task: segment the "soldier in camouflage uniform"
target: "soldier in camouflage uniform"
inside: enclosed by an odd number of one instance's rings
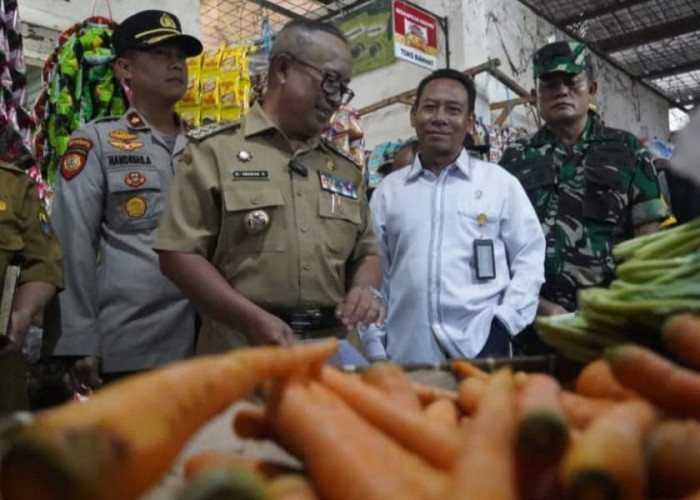
[[[611,251],[615,244],[626,239],[658,230],[659,224],[668,214],[661,200],[658,180],[650,157],[634,134],[605,127],[597,114],[589,109],[591,99],[597,91],[597,82],[593,79],[590,56],[584,44],[576,42],[556,42],[543,47],[534,54],[533,65],[537,88],[537,105],[545,124],[532,138],[517,141],[504,154],[500,165],[519,178],[538,214],[547,242],[545,265],[546,282],[541,291],[538,315],[556,315],[577,309],[577,290],[593,286],[606,286],[613,280],[615,267]]]

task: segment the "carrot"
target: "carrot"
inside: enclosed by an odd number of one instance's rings
[[[527,455],[545,463],[550,464],[559,460],[568,444],[569,438],[567,425],[560,399],[561,388],[556,380],[546,374],[530,374],[524,383],[517,397],[518,420],[517,439],[518,448]]]
[[[675,420],[670,420],[661,423],[651,434],[649,440],[649,472],[651,491],[655,498],[675,498],[690,494],[695,491],[700,489],[700,422],[689,420],[685,421]]]
[[[307,477],[297,474],[286,474],[275,478],[268,482],[266,486],[267,499],[272,500],[316,500],[319,498],[312,483]]]
[[[442,399],[447,399],[457,403],[458,396],[456,391],[444,389],[418,382],[408,381],[411,388],[417,395],[421,403],[424,407],[437,400]]]
[[[265,493],[265,483],[264,478],[255,472],[245,467],[240,467],[230,464],[220,464],[216,466],[205,469],[188,483],[178,497],[179,500],[208,500],[220,498],[234,498],[240,500],[266,500]]]
[[[449,429],[433,425],[432,420],[421,411],[395,405],[392,401],[386,398],[382,392],[325,364],[321,372],[321,382],[342,398],[350,407],[376,427],[392,437],[409,450],[413,451],[431,464],[442,469],[449,469],[457,458],[460,446]]]
[[[457,361],[452,361],[450,365],[453,372],[454,373],[464,379],[473,377],[481,379],[486,380],[491,376],[486,372],[465,360],[459,360]]]
[[[662,328],[664,342],[667,348],[672,352],[696,367],[700,368],[700,315],[696,315],[687,313],[673,316],[665,322]]]
[[[608,399],[586,397],[578,394],[566,391],[562,391],[561,396],[561,404],[567,419],[574,428],[579,429],[585,429],[594,420],[615,406],[616,402]]]
[[[559,497],[557,474],[557,466],[569,442],[569,431],[560,401],[561,389],[557,381],[548,375],[535,373],[529,375],[520,382],[521,386],[517,396],[516,468],[519,495],[521,499],[532,500]]]
[[[473,414],[478,408],[480,401],[484,394],[488,381],[477,377],[463,379],[458,388],[458,403],[463,412],[469,415]]]
[[[664,409],[680,416],[689,417],[700,419],[700,374],[681,367],[645,348],[633,345],[623,345],[607,351],[606,355],[615,376],[623,385],[635,391],[643,397]]]
[[[602,358],[594,361],[586,365],[578,377],[576,383],[576,392],[582,395],[592,397],[605,398],[622,401],[640,397],[622,385],[613,375],[609,364]]]
[[[451,481],[444,495],[438,498],[458,499],[501,500],[515,499],[517,495],[515,481],[513,440],[515,433],[514,391],[511,371],[507,369],[501,369],[490,378],[483,399],[462,440],[462,451],[450,477]]]
[[[286,473],[295,472],[295,469],[286,465],[257,458],[246,457],[216,450],[205,450],[189,457],[185,462],[184,467],[184,477],[189,481],[205,470],[222,465],[227,465],[248,470],[261,476],[271,478]]]
[[[272,430],[263,407],[252,407],[250,408],[243,408],[236,413],[234,417],[233,427],[234,431],[240,438],[247,439],[263,440],[272,439]]]
[[[412,389],[403,369],[397,365],[389,362],[377,362],[371,364],[361,372],[362,380],[384,392],[390,398],[397,403],[416,410],[420,410],[422,406],[417,395]]]
[[[453,401],[446,399],[438,399],[426,407],[424,410],[425,415],[436,423],[440,424],[453,431],[456,430],[459,422],[460,412],[457,406]]]
[[[650,404],[641,400],[632,400],[627,402],[621,402],[592,422],[579,439],[572,444],[567,452],[562,465],[562,482],[568,498],[575,499],[601,498],[638,499],[644,498],[646,487],[646,479],[644,457],[644,442],[656,419],[656,411]]]
[[[331,500],[358,499],[368,500],[398,498],[437,498],[437,494],[444,488],[445,474],[435,469],[391,439],[352,410],[349,405],[323,385],[315,381],[290,380],[286,383],[280,383],[272,395],[267,408],[272,424],[281,443],[303,461],[321,497]]]
[[[32,488],[63,493],[63,497],[74,499],[93,498],[126,500],[137,497],[162,476],[169,468],[183,446],[202,424],[251,391],[263,381],[288,374],[329,357],[338,348],[336,340],[286,347],[272,347],[241,349],[222,355],[195,358],[125,379],[96,392],[87,404],[68,404],[37,414],[33,423],[20,432],[10,445],[4,456],[0,490],[11,499],[57,498],[57,494],[38,497]]]

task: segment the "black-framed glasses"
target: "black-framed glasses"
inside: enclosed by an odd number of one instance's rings
[[[304,61],[289,53],[282,54],[288,57],[297,63],[315,71],[321,76],[321,88],[328,96],[339,93],[341,98],[341,104],[346,105],[351,101],[355,94],[348,86],[343,83],[339,75],[325,71],[309,63]]]

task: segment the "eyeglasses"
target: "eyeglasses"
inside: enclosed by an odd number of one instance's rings
[[[351,101],[355,94],[349,87],[342,82],[340,76],[336,74],[322,70],[313,65],[302,60],[289,53],[282,54],[301,65],[313,70],[319,74],[321,78],[321,89],[329,96],[339,93],[341,98],[341,104],[346,105]]]

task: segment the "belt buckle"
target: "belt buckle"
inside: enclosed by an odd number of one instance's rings
[[[289,324],[292,329],[295,333],[301,333],[308,330],[310,326],[317,324],[323,319],[323,312],[319,309],[310,309],[305,311],[291,312]]]

